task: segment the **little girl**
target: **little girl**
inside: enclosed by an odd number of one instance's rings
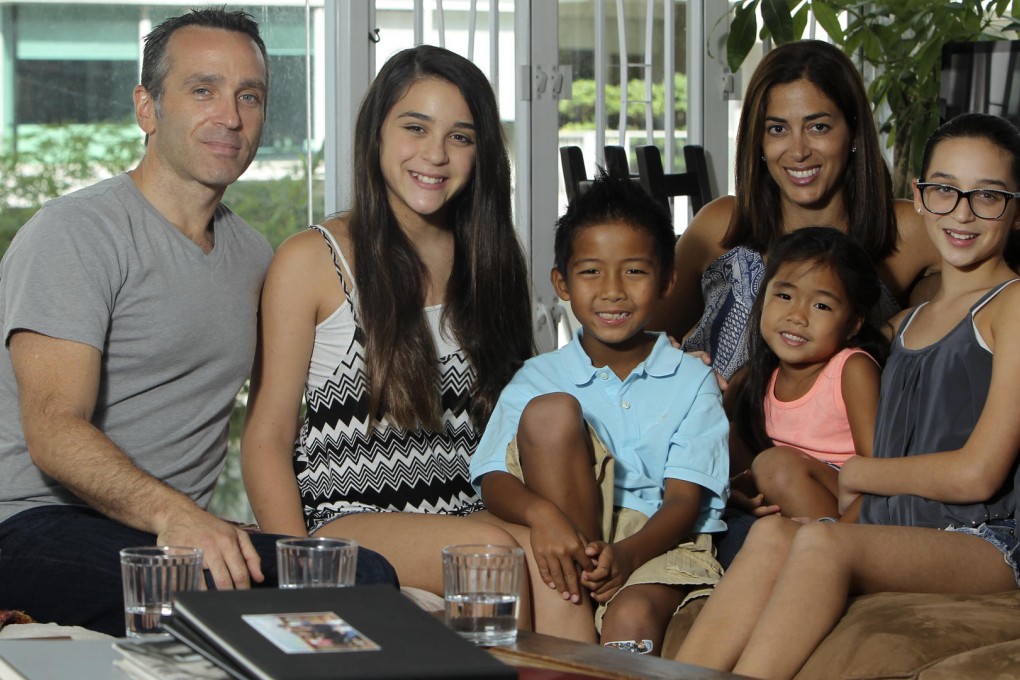
[[[748,539],[699,616],[677,655],[683,661],[760,678],[793,677],[844,613],[849,596],[884,591],[981,594],[1015,590],[1020,582],[1018,567],[1016,461],[1020,445],[1020,419],[1016,415],[1016,386],[1020,381],[1020,287],[1004,256],[1010,236],[1020,225],[1020,131],[1003,119],[985,114],[964,114],[939,127],[925,147],[921,180],[915,181],[914,202],[941,257],[941,282],[932,301],[893,317],[896,336],[883,374],[873,457],[851,456],[838,476],[841,508],[863,493],[860,524],[799,522],[772,515],[756,522]]]
[[[765,278],[751,313],[754,325],[761,330],[751,338],[750,360],[733,386],[730,396],[734,438],[730,446],[747,447],[755,455],[751,468],[757,503],[777,505],[786,517],[837,516],[837,471],[852,454],[871,455],[880,371],[876,358],[884,359],[887,342],[868,315],[880,296],[880,285],[873,263],[864,248],[844,233],[829,227],[804,227],[781,238],[769,251]]]

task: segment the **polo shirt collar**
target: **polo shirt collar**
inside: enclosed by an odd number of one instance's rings
[[[674,374],[685,356],[681,351],[675,351],[665,333],[659,333],[650,355],[635,369],[635,374],[646,373],[654,377],[662,377]],[[573,340],[563,350],[564,367],[571,381],[580,386],[587,384],[594,380],[597,373],[606,369],[602,367],[597,368],[593,366],[591,360],[579,342],[584,328],[579,328],[574,331]]]

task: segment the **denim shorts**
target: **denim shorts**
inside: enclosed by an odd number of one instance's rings
[[[1017,536],[1015,519],[997,519],[983,523],[976,527],[958,527],[951,525],[945,530],[973,535],[986,541],[992,545],[1002,553],[1005,563],[1012,569],[1016,582],[1020,588],[1020,567],[1018,567],[1018,553],[1020,553],[1020,537]]]

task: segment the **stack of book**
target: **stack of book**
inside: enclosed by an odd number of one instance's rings
[[[175,599],[174,614],[163,627],[180,642],[209,660],[232,677],[241,679],[308,680],[342,678],[365,680],[453,679],[460,678],[507,680],[518,677],[515,669],[461,638],[430,613],[423,611],[396,589],[386,586],[359,586],[347,588],[227,591],[201,591],[182,593]]]

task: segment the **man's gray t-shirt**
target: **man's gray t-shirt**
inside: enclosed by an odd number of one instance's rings
[[[261,285],[273,252],[264,238],[222,204],[214,215],[214,248],[207,254],[168,221],[144,197],[128,175],[123,174],[47,203],[17,234],[0,265],[0,319],[4,340],[0,353],[0,522],[27,508],[50,504],[83,504],[80,500],[33,465],[24,441],[16,383],[7,347],[13,331],[25,330],[93,346],[102,352],[100,384],[92,421],[140,467],[206,506],[224,461],[229,419],[237,392],[250,371],[255,350],[257,311]]]

